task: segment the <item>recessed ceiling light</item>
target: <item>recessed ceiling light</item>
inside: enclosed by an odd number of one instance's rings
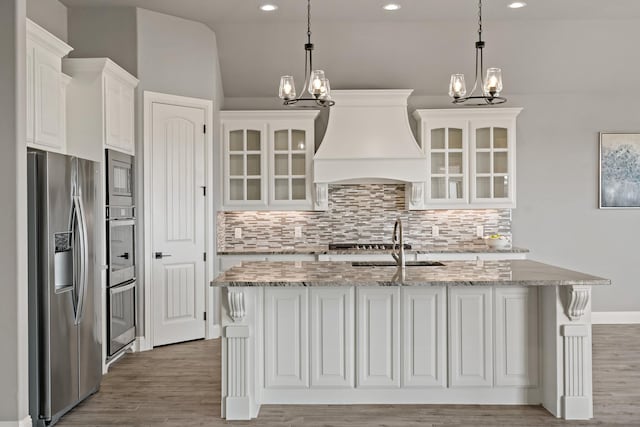
[[[508,5],[510,8],[515,9],[524,7],[528,4],[526,2],[520,1],[514,1]]]
[[[274,11],[278,9],[278,6],[271,4],[264,4],[259,7],[261,11],[269,12]]]
[[[387,11],[395,11],[400,9],[402,7],[398,4],[391,3],[383,6],[383,9]]]

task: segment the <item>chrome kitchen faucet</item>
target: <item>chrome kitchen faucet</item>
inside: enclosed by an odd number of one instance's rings
[[[397,264],[398,268],[404,271],[405,267],[405,250],[403,240],[403,235],[402,222],[400,217],[398,217],[395,223],[394,228],[392,239],[393,244],[392,251],[392,255],[395,260]]]

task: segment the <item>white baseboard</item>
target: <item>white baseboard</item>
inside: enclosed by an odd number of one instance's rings
[[[592,312],[592,324],[640,324],[640,311],[632,311],[628,312]]]
[[[0,427],[31,427],[32,425],[32,421],[30,416],[29,415],[24,418],[24,419],[17,421],[0,421]]]
[[[152,350],[152,348],[149,344],[149,343],[144,336],[140,336],[142,337],[136,337],[136,338],[132,347],[132,351],[135,352],[142,352]]]
[[[216,339],[221,337],[221,327],[218,323],[214,325],[210,325],[208,330],[207,339]]]

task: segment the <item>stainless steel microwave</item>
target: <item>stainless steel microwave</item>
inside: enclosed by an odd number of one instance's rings
[[[108,206],[125,206],[127,207],[134,206],[134,187],[133,169],[134,157],[123,153],[111,150],[106,150],[107,171],[108,183],[106,202]]]

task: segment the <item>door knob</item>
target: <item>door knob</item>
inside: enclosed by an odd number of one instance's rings
[[[155,252],[155,258],[157,259],[161,259],[166,257],[170,257],[172,255],[168,254],[164,254],[161,252]]]

